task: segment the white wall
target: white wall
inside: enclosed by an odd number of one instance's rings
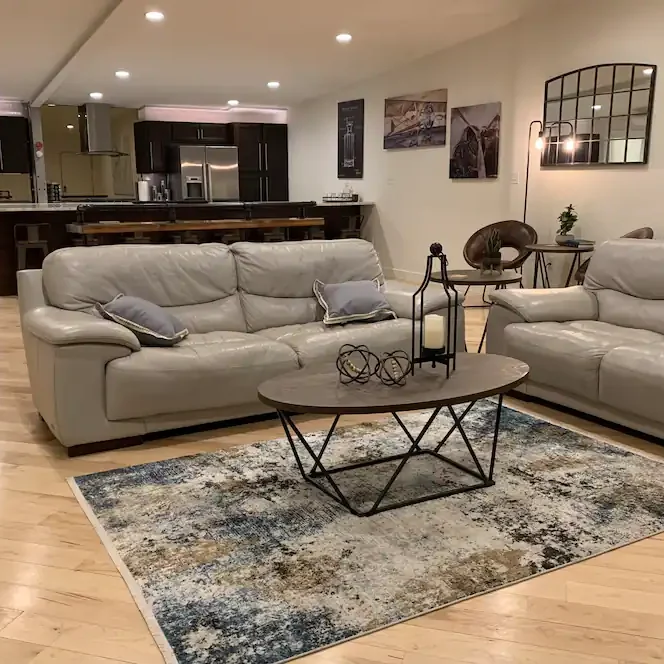
[[[542,117],[544,81],[578,67],[611,62],[644,62],[660,65],[664,62],[664,42],[660,37],[664,20],[663,0],[564,0],[553,8],[548,4],[537,13],[486,36],[429,57],[398,70],[293,109],[290,114],[291,195],[293,199],[319,199],[323,193],[342,190],[345,183],[336,179],[336,101],[365,97],[365,177],[350,184],[378,206],[368,229],[385,265],[403,277],[420,271],[428,244],[437,239],[445,245],[453,268],[463,266],[462,247],[468,236],[481,225],[505,218],[522,219],[528,124]],[[537,229],[543,242],[554,239],[557,214],[572,201],[581,215],[577,234],[600,242],[643,225],[652,225],[657,235],[664,237],[664,222],[662,190],[664,159],[664,126],[656,92],[649,165],[540,170],[534,147],[532,153],[528,221]],[[382,148],[383,99],[389,95],[448,87],[450,107],[501,100],[503,106],[499,178],[493,182],[453,181],[448,178],[449,147],[386,152]],[[512,184],[513,173],[519,184]]]
[[[402,69],[295,108],[289,113],[290,195],[292,200],[319,200],[325,193],[342,190],[346,181],[337,180],[337,101],[365,98],[365,128],[364,179],[347,181],[366,199],[377,203],[369,224],[369,235],[376,245],[385,266],[394,268],[397,276],[405,278],[421,273],[429,245],[436,240],[442,242],[454,266],[463,266],[462,247],[469,235],[482,225],[505,218],[509,208],[509,193],[503,183],[509,180],[512,106],[512,44],[509,38],[512,28],[508,27],[490,35],[416,62]],[[453,181],[449,179],[449,146],[389,151],[382,150],[384,98],[405,93],[413,93],[438,88],[448,88],[448,107],[501,101],[507,121],[502,125],[501,178],[481,182]]]
[[[664,64],[664,43],[661,32],[664,21],[664,2],[657,0],[569,0],[557,10],[559,30],[551,30],[552,20],[545,15],[531,17],[520,26],[518,48],[519,55],[515,89],[516,93],[515,124],[519,129],[513,147],[514,162],[520,173],[524,173],[528,123],[534,119],[542,119],[544,80],[570,70],[590,65],[617,62],[649,63],[660,66]],[[649,165],[640,165],[540,170],[537,166],[531,171],[528,219],[537,229],[544,241],[552,240],[556,229],[556,216],[571,201],[578,210],[580,218],[576,235],[602,242],[644,225],[652,226],[657,236],[664,238],[664,199],[662,195],[664,160],[664,126],[661,105],[664,70],[660,69],[656,92],[651,136]],[[511,210],[519,219],[523,206],[523,187],[514,187],[511,192]]]

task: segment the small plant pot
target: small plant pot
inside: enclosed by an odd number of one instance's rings
[[[575,240],[574,234],[558,234],[555,239],[555,242],[559,245],[564,246],[569,244],[570,242]]]
[[[481,263],[481,272],[484,274],[502,274],[502,265],[501,254],[496,255],[483,257]]]

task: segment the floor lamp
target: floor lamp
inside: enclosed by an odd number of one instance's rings
[[[569,136],[564,140],[564,149],[568,152],[573,152],[576,147],[576,140],[572,123],[568,121],[555,121],[547,123],[537,120],[530,122],[528,136],[527,159],[525,177],[524,209],[523,214],[523,222],[526,223],[528,196],[530,161],[533,126],[539,125],[538,137],[535,143],[536,148],[541,151],[546,147],[546,139],[545,132],[555,127],[562,128],[563,124],[569,126],[570,132]]]

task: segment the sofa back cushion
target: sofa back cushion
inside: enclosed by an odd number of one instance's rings
[[[593,255],[584,280],[584,287],[596,295],[599,307],[599,320],[616,325],[638,329],[645,329],[664,334],[664,249],[664,242],[652,240],[628,239],[620,239],[606,242],[599,246]]]
[[[287,242],[275,244],[239,243],[232,244],[231,251],[235,255],[239,290],[248,330],[253,332],[268,328],[307,323],[322,320],[323,312],[313,295],[313,283],[317,279],[325,283],[340,283],[348,281],[372,280],[378,279],[381,284],[385,281],[378,257],[371,243],[357,239],[325,241]]]
[[[192,333],[203,333],[220,330],[247,331],[239,300],[234,258],[226,244],[208,244],[144,245],[121,245],[67,248],[53,252],[44,260],[42,276],[46,299],[52,306],[72,310],[91,310],[96,302],[106,303],[121,293],[142,298],[162,307],[168,307]]]

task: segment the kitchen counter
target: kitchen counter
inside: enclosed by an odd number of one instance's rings
[[[362,201],[347,201],[321,202],[317,202],[316,205],[318,207],[355,207],[359,206],[364,207],[375,206],[375,202],[366,201],[360,200]]]
[[[189,202],[159,201],[141,202],[130,201],[116,202],[92,201],[88,202],[31,203],[22,203],[0,202],[0,214],[11,212],[76,212],[82,208],[92,210],[96,208],[111,208],[121,210],[183,210],[193,208],[197,209],[234,208],[245,210],[254,208],[281,207],[295,208],[300,207],[311,207],[317,204],[313,201],[298,201],[294,202],[286,201],[262,202],[203,202],[197,203]]]

